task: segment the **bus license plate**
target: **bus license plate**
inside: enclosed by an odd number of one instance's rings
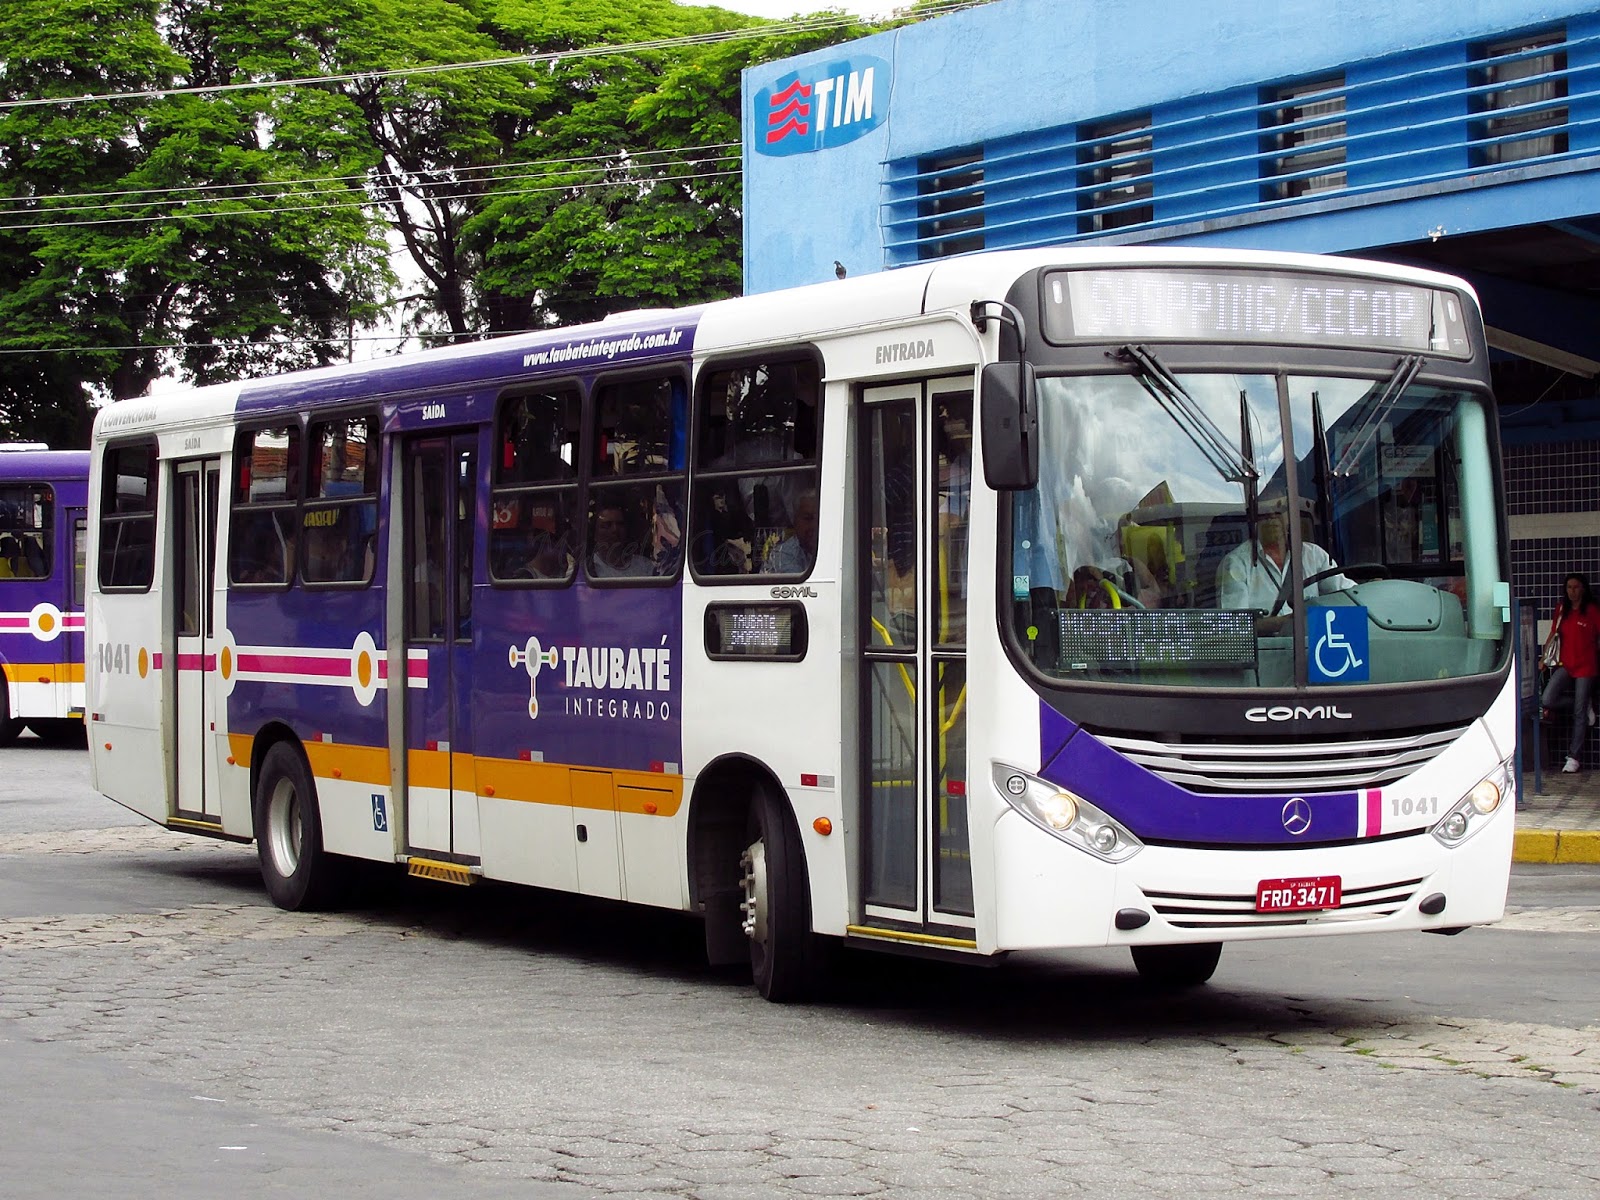
[[[1307,878],[1262,880],[1258,885],[1256,896],[1256,912],[1272,912],[1308,911],[1336,908],[1340,905],[1342,893],[1341,876],[1325,876]]]

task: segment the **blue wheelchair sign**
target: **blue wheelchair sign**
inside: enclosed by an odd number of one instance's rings
[[[1368,610],[1364,607],[1314,607],[1308,611],[1308,632],[1310,651],[1308,657],[1309,679],[1312,684],[1329,684],[1367,681],[1370,676],[1368,629]]]
[[[387,832],[388,826],[385,797],[380,793],[373,793],[371,797],[372,804],[373,824],[375,831],[382,832]]]

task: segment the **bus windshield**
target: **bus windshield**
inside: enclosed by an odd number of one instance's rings
[[[1416,360],[1407,360],[1388,378],[1222,373],[1167,374],[1157,363],[1135,375],[1050,376],[1039,380],[1040,470],[1036,488],[1013,494],[1012,586],[1017,638],[1043,672],[1066,681],[1239,688],[1440,680],[1493,671],[1505,648],[1501,540],[1493,474],[1489,401],[1476,392],[1414,383]]]

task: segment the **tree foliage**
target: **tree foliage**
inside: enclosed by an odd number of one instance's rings
[[[163,373],[203,383],[333,361],[349,354],[353,336],[400,312],[410,328],[458,340],[597,317],[622,308],[693,303],[736,293],[741,279],[740,83],[743,68],[870,32],[840,17],[806,31],[669,0],[6,0],[0,7],[0,101],[58,101],[0,108],[0,435],[83,445],[95,401],[141,395]],[[419,282],[411,295],[397,295],[401,277]]]

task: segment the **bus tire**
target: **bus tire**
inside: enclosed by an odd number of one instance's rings
[[[53,746],[72,747],[82,747],[87,744],[86,727],[80,718],[53,718],[49,719],[29,719],[27,725],[42,741]]]
[[[1165,989],[1178,989],[1202,985],[1212,977],[1219,962],[1222,946],[1220,942],[1190,944],[1138,946],[1131,947],[1132,958],[1141,978],[1146,984]]]
[[[753,983],[762,996],[771,1002],[786,1003],[805,999],[812,993],[815,939],[810,927],[809,891],[802,847],[781,801],[763,787],[754,794],[747,827],[750,840],[740,859],[743,898],[740,905],[744,931],[748,939]]]
[[[6,746],[15,742],[26,724],[20,719],[15,719],[10,716],[9,701],[9,687],[2,672],[0,675],[0,746]]]
[[[269,896],[278,907],[292,911],[312,911],[329,906],[337,891],[337,871],[331,856],[323,849],[315,785],[307,763],[297,747],[286,741],[273,745],[263,760],[257,784],[252,816],[262,877]]]

